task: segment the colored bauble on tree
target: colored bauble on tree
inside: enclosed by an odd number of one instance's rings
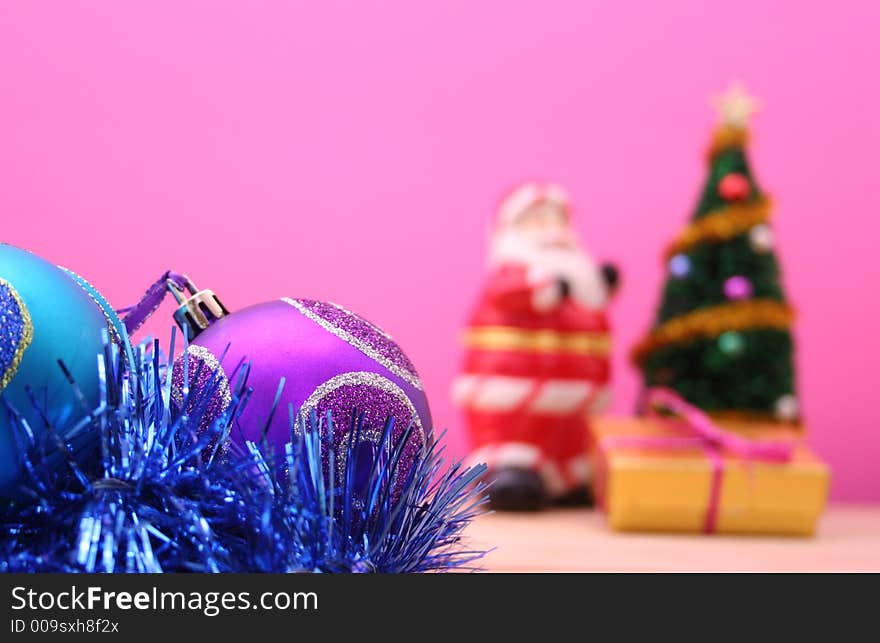
[[[364,445],[380,443],[386,419],[395,418],[391,444],[397,444],[409,428],[408,440],[402,450],[399,471],[400,480],[406,477],[421,449],[432,434],[431,418],[423,386],[413,365],[391,336],[356,314],[336,304],[305,299],[284,298],[253,305],[230,314],[212,291],[198,289],[187,280],[188,297],[178,285],[168,282],[180,305],[174,318],[192,339],[187,350],[188,370],[183,369],[183,355],[179,356],[175,367],[174,396],[181,396],[186,371],[198,379],[207,377],[221,364],[224,376],[211,403],[218,414],[225,410],[242,367],[247,370],[247,384],[253,391],[242,414],[238,417],[230,439],[260,442],[263,437],[281,455],[297,426],[306,423],[313,412],[325,427],[323,420],[329,412],[334,420],[333,453],[345,455],[353,409],[364,414]],[[366,475],[377,454],[364,448],[358,455],[358,468]],[[345,462],[337,462],[337,472],[342,470]]]
[[[741,275],[736,275],[727,279],[724,283],[723,289],[726,298],[734,301],[747,299],[753,295],[753,287],[750,281],[745,277]]]
[[[0,497],[16,497],[22,475],[20,445],[23,441],[15,432],[23,420],[38,440],[48,424],[84,458],[95,438],[92,431],[77,428],[100,403],[97,360],[104,347],[102,335],[108,333],[111,340],[120,345],[124,355],[131,356],[127,334],[121,322],[103,297],[84,279],[25,250],[0,243]],[[63,365],[82,397],[78,398],[59,362]]]
[[[671,276],[675,278],[680,279],[687,277],[689,275],[691,268],[691,263],[689,258],[683,254],[677,254],[672,257],[669,262],[669,271]]]
[[[744,346],[744,341],[741,334],[735,331],[728,331],[719,335],[718,342],[719,349],[726,355],[730,357],[737,357],[743,352]]]
[[[790,394],[784,395],[777,399],[774,408],[774,414],[779,420],[791,422],[798,419],[800,412],[799,403],[796,396]]]
[[[740,201],[746,199],[751,193],[751,189],[748,178],[742,174],[734,172],[726,175],[718,182],[718,193],[725,201]]]
[[[749,241],[750,245],[754,251],[760,254],[764,254],[772,252],[775,246],[775,237],[772,228],[766,224],[759,224],[752,227],[749,231]]]

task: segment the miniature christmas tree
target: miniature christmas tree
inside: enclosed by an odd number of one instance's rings
[[[774,250],[774,235],[768,221],[772,205],[754,180],[745,152],[748,136],[748,119],[757,103],[736,85],[716,101],[721,119],[708,154],[710,172],[692,220],[667,248],[664,257],[668,274],[653,330],[634,348],[633,358],[643,371],[646,386],[669,386],[692,403],[714,414],[750,419],[772,417],[785,421],[796,421],[798,417],[791,331],[793,312],[786,303]]]

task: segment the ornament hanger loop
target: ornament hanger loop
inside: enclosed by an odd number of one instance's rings
[[[175,279],[169,276],[166,280],[166,285],[169,291],[171,292],[178,304],[184,304],[188,298],[185,293],[188,292],[190,296],[195,295],[198,291],[198,289],[192,280],[186,275],[181,275],[182,279]],[[182,281],[182,287],[177,281]]]

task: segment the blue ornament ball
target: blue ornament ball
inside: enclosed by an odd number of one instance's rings
[[[688,256],[683,254],[676,254],[669,260],[669,272],[674,278],[681,279],[689,275],[691,268],[691,262]]]
[[[104,298],[82,278],[29,252],[10,245],[0,244],[0,498],[17,496],[22,473],[18,431],[11,408],[27,422],[36,439],[43,433],[47,421],[64,439],[78,422],[99,405],[98,357],[104,347],[103,331],[108,331],[110,338],[119,345],[125,356],[131,358],[130,344],[123,325]],[[85,453],[96,436],[86,432],[71,441],[77,452]],[[79,400],[58,363],[63,361],[84,398],[85,404]]]

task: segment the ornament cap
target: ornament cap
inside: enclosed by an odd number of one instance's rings
[[[166,280],[167,287],[180,305],[174,313],[175,322],[185,334],[188,340],[192,340],[216,321],[226,316],[230,313],[212,290],[207,289],[199,290],[188,276],[184,276],[185,285],[183,289],[171,279]]]

